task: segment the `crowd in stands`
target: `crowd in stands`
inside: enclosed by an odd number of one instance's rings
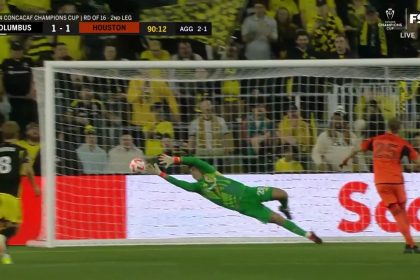
[[[326,114],[328,100],[315,94],[325,92],[326,81],[309,78],[268,80],[262,79],[227,80],[215,82],[186,82],[170,83],[152,78],[162,74],[157,70],[139,70],[137,77],[128,79],[106,78],[120,75],[116,69],[107,69],[105,75],[95,77],[61,73],[56,74],[57,172],[61,174],[88,174],[127,173],[129,161],[135,157],[152,158],[162,153],[177,155],[195,155],[206,159],[226,172],[249,172],[370,171],[370,163],[360,156],[344,170],[339,168],[339,163],[361,140],[385,132],[385,120],[397,115],[398,103],[380,94],[374,95],[365,94],[359,97],[354,107],[338,106],[332,114]],[[166,38],[159,39],[140,36],[0,36],[1,83],[0,88],[0,105],[1,121],[12,120],[22,130],[16,142],[27,149],[39,175],[40,149],[36,93],[31,67],[42,66],[45,60],[153,60],[188,60],[325,59],[419,57],[419,40],[399,39],[397,31],[390,31],[380,24],[387,19],[385,12],[389,7],[395,10],[394,20],[403,22],[402,7],[417,11],[420,1],[313,0],[244,1],[244,12],[236,30],[226,46],[210,47],[196,41]],[[140,13],[146,6],[139,1],[63,1],[59,0],[32,2],[17,0],[0,0],[0,13],[80,13],[121,12],[130,5],[130,13]],[[206,69],[195,69],[190,77],[207,77]],[[420,149],[420,134],[413,134],[413,145]],[[310,93],[311,97],[295,99],[291,93]],[[235,75],[235,69],[221,69],[226,76]],[[177,1],[155,1],[161,4],[177,4]],[[417,25],[409,25],[409,30],[417,34]],[[174,72],[173,77],[186,74]],[[181,168],[173,172],[184,172]]]

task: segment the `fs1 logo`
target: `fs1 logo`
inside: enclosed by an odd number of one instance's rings
[[[409,23],[420,23],[420,14],[410,14],[409,17]]]

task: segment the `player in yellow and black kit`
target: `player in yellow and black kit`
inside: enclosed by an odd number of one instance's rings
[[[8,264],[12,263],[11,257],[7,253],[7,240],[16,234],[18,228],[22,220],[21,205],[19,196],[20,192],[20,182],[21,174],[28,176],[31,185],[35,191],[36,195],[40,195],[40,190],[34,180],[34,173],[32,167],[30,166],[26,150],[12,143],[7,140],[14,137],[9,132],[11,127],[18,127],[15,122],[6,122],[2,127],[0,134],[0,259],[3,264]]]

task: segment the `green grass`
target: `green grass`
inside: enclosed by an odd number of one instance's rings
[[[185,280],[192,279],[203,280],[238,279],[243,280],[278,279],[285,280],[344,279],[355,280],[420,279],[420,255],[402,255],[403,245],[394,243],[366,244],[352,244],[326,244],[322,245],[306,244],[228,245],[156,246],[91,247],[56,248],[52,249],[17,247],[9,248],[15,264],[11,265],[0,265],[0,279],[9,280],[57,280],[97,280],[135,280],[151,279],[156,280]]]

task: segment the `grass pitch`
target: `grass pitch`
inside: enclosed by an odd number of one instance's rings
[[[307,244],[228,245],[154,246],[88,247],[59,248],[51,249],[16,247],[9,248],[15,264],[11,265],[0,265],[0,279],[9,280],[105,280],[216,280],[251,280],[270,279],[293,280],[333,280],[355,280],[420,279],[420,255],[402,255],[403,244],[389,243],[374,244],[370,243],[336,244],[332,243],[323,245]]]

